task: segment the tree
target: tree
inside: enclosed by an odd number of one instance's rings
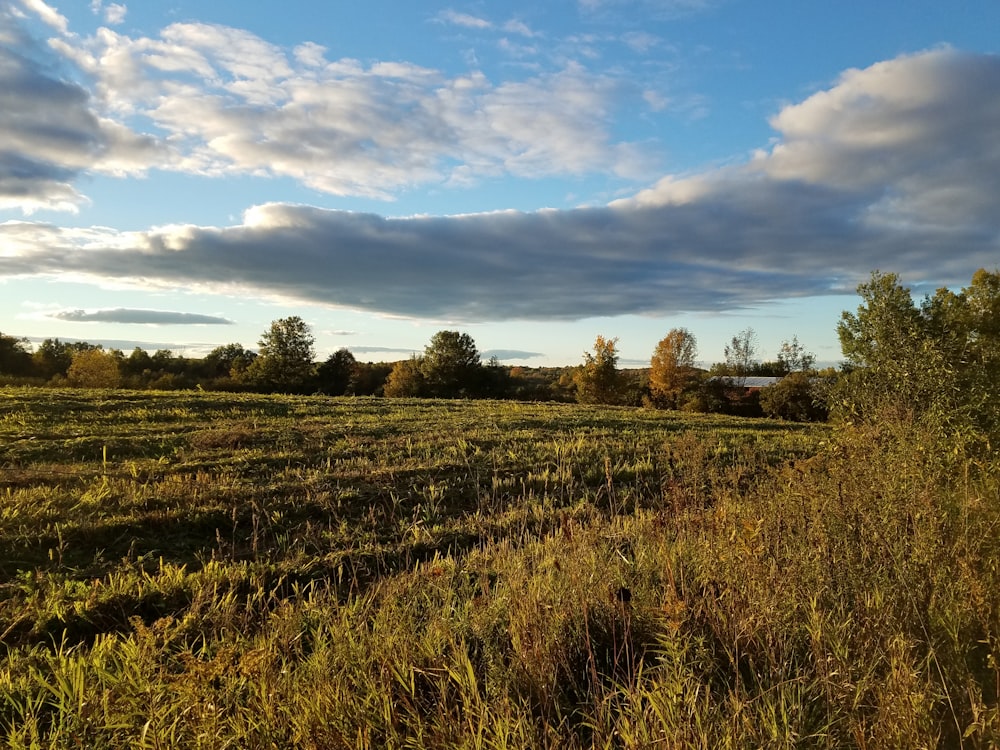
[[[67,378],[73,386],[86,388],[117,388],[121,382],[121,374],[118,357],[111,353],[96,348],[76,352],[67,373]]]
[[[353,354],[346,348],[342,348],[329,356],[325,362],[317,369],[318,388],[324,393],[331,396],[339,396],[347,393],[355,378],[357,367],[357,362]]]
[[[393,368],[392,364],[381,362],[376,363],[370,362],[357,362],[350,391],[356,396],[383,395],[385,384]]]
[[[426,383],[423,373],[423,358],[414,354],[410,359],[396,362],[386,380],[383,391],[386,397],[419,397],[426,395]]]
[[[805,350],[794,335],[791,341],[784,341],[777,356],[777,360],[785,374],[796,372],[805,372],[811,370],[815,363],[815,355]]]
[[[729,375],[736,378],[736,384],[741,388],[756,362],[757,346],[757,337],[753,328],[748,327],[732,338],[730,343],[725,346],[724,350],[726,366]]]
[[[919,431],[922,440],[942,440],[954,456],[964,451],[988,450],[1000,436],[1000,410],[997,393],[1000,371],[1000,273],[980,270],[974,274],[970,286],[957,293],[941,288],[918,307],[909,290],[900,284],[897,275],[874,272],[870,280],[857,288],[863,302],[854,313],[844,312],[837,330],[849,370],[837,388],[836,415],[845,421],[889,430],[900,426]]]
[[[618,338],[607,339],[598,334],[592,352],[583,352],[584,363],[576,372],[574,377],[577,393],[577,400],[582,403],[614,404],[620,401],[620,378],[617,366],[619,357],[617,349]]]
[[[827,416],[827,407],[821,396],[821,385],[816,378],[812,377],[806,372],[798,370],[790,373],[773,385],[764,388],[760,391],[759,402],[764,415],[785,420],[802,422],[809,421],[824,421]]]
[[[122,369],[125,375],[134,376],[139,376],[153,369],[154,364],[152,359],[146,350],[140,347],[135,347],[122,364]]]
[[[651,359],[651,369],[649,377],[649,387],[653,403],[662,407],[675,409],[679,407],[682,395],[695,382],[697,375],[695,364],[697,353],[697,343],[695,337],[685,328],[673,328],[657,345]]]
[[[243,375],[250,365],[259,356],[254,352],[245,348],[239,343],[232,343],[214,348],[203,360],[209,377],[232,377],[237,378]]]
[[[298,315],[273,321],[259,341],[259,355],[247,368],[245,378],[255,386],[272,392],[299,393],[309,392],[313,387],[315,371],[314,360],[314,338],[308,325]]]
[[[426,347],[422,358],[421,369],[428,395],[449,398],[477,395],[482,385],[483,376],[481,359],[474,340],[468,334],[445,330],[437,332]]]
[[[100,347],[84,342],[62,342],[58,338],[54,339],[49,338],[41,343],[32,356],[36,372],[43,377],[50,378],[60,375],[67,375],[75,354],[96,349]]]
[[[837,330],[843,354],[848,364],[854,367],[879,369],[889,367],[898,360],[900,354],[911,349],[925,337],[924,321],[908,289],[902,286],[896,274],[884,274],[875,270],[869,282],[858,285],[857,293],[863,300],[856,313],[843,312]],[[903,363],[901,374],[909,364]]]
[[[26,338],[20,339],[0,333],[0,374],[13,375],[28,375],[32,368],[32,357],[30,351],[30,344]]]
[[[868,282],[860,284],[857,290],[862,302],[855,314],[844,311],[837,328],[838,335],[849,372],[844,379],[836,414],[847,421],[891,424],[918,419],[938,399],[946,374],[946,363],[942,352],[929,335],[928,322],[915,303],[909,289],[902,286],[897,275],[875,271]]]

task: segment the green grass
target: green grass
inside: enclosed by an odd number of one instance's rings
[[[1000,688],[1000,494],[988,471],[942,481],[917,445],[891,448],[816,426],[578,405],[6,389],[0,393],[0,730],[7,747],[553,747],[992,747],[1000,741],[997,695]]]

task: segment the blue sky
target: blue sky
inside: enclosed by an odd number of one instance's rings
[[[722,360],[725,341],[748,326],[756,330],[764,360],[794,335],[824,363],[840,359],[835,330],[840,311],[859,304],[852,290],[875,269],[896,272],[918,293],[967,283],[976,269],[1000,264],[1000,59],[997,55],[1000,5],[993,0],[947,3],[916,0],[867,3],[754,2],[737,0],[582,0],[541,3],[434,2],[132,3],[0,0],[0,332],[34,339],[57,337],[199,355],[231,341],[253,347],[272,319],[299,314],[313,327],[320,357],[346,346],[361,360],[395,360],[421,350],[438,329],[461,329],[512,365],[576,365],[597,334],[618,338],[623,366],[643,365],[667,330],[684,325],[697,337],[702,362]]]

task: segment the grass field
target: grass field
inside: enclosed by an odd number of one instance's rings
[[[620,408],[557,404],[7,389],[0,392],[0,730],[7,747],[281,748],[286,747],[821,747],[993,747],[1000,741],[1000,552],[998,492],[987,471],[932,471],[920,446],[847,438],[829,428]]]

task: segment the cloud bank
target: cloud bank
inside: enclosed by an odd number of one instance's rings
[[[51,312],[47,317],[70,322],[92,322],[155,325],[234,325],[233,321],[222,317],[191,313],[143,309],[117,308],[88,311],[80,309]]]
[[[21,220],[0,224],[0,276],[66,275],[127,280],[139,285],[241,291],[318,304],[410,317],[460,321],[567,320],[598,316],[732,310],[776,299],[849,292],[875,268],[898,272],[912,285],[966,284],[977,267],[995,268],[1000,258],[1000,96],[1000,58],[941,48],[845,72],[832,86],[778,112],[771,121],[777,137],[744,164],[682,177],[669,176],[633,197],[604,207],[432,217],[394,218],[275,203],[251,207],[237,227],[174,226],[129,233],[102,228],[74,229]],[[482,81],[444,81],[431,72],[397,66],[380,70],[320,60],[315,49],[300,56],[321,63],[314,82],[305,82],[276,51],[215,27],[185,25],[166,29],[163,37],[198,55],[173,53],[155,64],[162,42],[143,42],[144,58],[168,73],[218,75],[226,68],[258,82],[271,75],[273,85],[240,88],[222,75],[222,93],[178,99],[176,118],[192,132],[188,153],[206,169],[223,164],[251,170],[272,159],[290,174],[329,190],[382,190],[440,173],[437,152],[422,138],[467,104],[466,87],[486,118],[491,96],[522,104],[495,115],[509,126],[491,153],[459,150],[455,157],[472,171],[487,171],[501,161],[511,170],[593,165],[592,149],[608,154],[608,143],[583,137],[575,156],[556,157],[577,110],[547,122],[538,81],[492,88]],[[369,142],[375,163],[351,157],[353,146],[344,145],[342,167],[324,169],[337,158],[323,149],[348,131]],[[380,133],[381,111],[398,94],[416,129]],[[312,133],[324,136],[316,146],[318,167],[306,172],[301,153],[284,144],[306,142]],[[434,79],[441,105],[427,121],[422,97],[424,78]],[[514,134],[557,134],[556,139],[522,151]],[[336,103],[345,86],[361,91],[350,100],[369,104],[349,114]],[[53,99],[71,113],[77,111],[81,95],[72,87]],[[73,164],[54,149],[48,163],[65,170]],[[296,140],[292,123],[313,122],[319,123]],[[592,107],[592,95],[580,77],[575,91]],[[86,150],[88,140],[73,138],[68,153]],[[102,44],[121,45],[128,56],[130,43],[112,36]],[[33,164],[38,154],[28,146],[19,155]],[[170,111],[158,111],[159,123],[173,123]],[[116,90],[146,85],[142,76]],[[540,119],[519,120],[537,107]]]

